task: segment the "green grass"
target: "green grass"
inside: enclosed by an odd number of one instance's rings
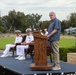
[[[70,48],[75,46],[76,39],[72,38],[61,38],[59,43],[59,47],[62,48]]]
[[[1,50],[5,49],[6,44],[10,44],[14,42],[14,38],[0,38],[0,49],[3,49]]]
[[[59,43],[59,47],[62,48],[70,48],[75,46],[76,39],[71,38],[67,39],[69,38],[61,38],[61,39]],[[0,49],[4,50],[7,43],[8,44],[13,43],[14,42],[14,38],[0,38]]]

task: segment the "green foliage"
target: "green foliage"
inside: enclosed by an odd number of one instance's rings
[[[7,30],[6,26],[1,26],[0,28],[0,32],[5,32]]]
[[[60,48],[60,60],[65,61],[67,61],[67,53],[69,53],[69,52],[68,48]]]
[[[7,27],[7,31],[10,32],[11,32],[17,29],[22,30],[20,31],[24,32],[26,28],[31,27],[33,29],[34,28],[38,28],[39,22],[41,21],[39,21],[42,15],[38,15],[37,13],[35,14],[28,14],[26,15],[22,12],[18,12],[20,11],[16,12],[14,9],[13,11],[9,11],[8,15],[7,16],[3,16],[2,18],[3,24],[4,25]]]
[[[50,24],[50,21],[43,21],[43,25],[42,23],[41,28],[43,31],[46,27],[47,29]]]
[[[63,33],[65,28],[66,29],[70,27],[76,27],[76,12],[72,13],[69,14],[71,15],[69,15],[67,20],[63,20],[62,23],[62,31]]]
[[[23,30],[25,25],[26,25],[25,20],[25,14],[22,12],[17,12],[14,10],[9,12],[7,17],[4,19],[8,21],[6,21],[8,24],[8,28],[9,30],[8,31],[14,30],[13,31],[17,29]]]
[[[69,21],[65,20],[64,19],[61,23],[61,28],[62,28],[61,30],[64,34],[64,29],[70,28],[69,27]]]
[[[70,15],[69,22],[72,27],[76,27],[76,13],[71,13]]]
[[[2,17],[0,17],[0,32],[6,32],[4,31],[8,28],[7,27],[3,25],[2,21]]]
[[[76,53],[76,47],[75,46],[71,48],[60,48],[60,60],[65,61],[66,63],[67,59],[67,53]]]
[[[26,15],[22,12],[17,11],[19,12],[17,12],[14,10],[10,11],[7,13],[9,14],[2,17],[0,17],[0,32],[5,32],[6,31],[11,32],[15,30],[15,29],[19,29],[23,32],[24,32],[26,28],[31,27],[32,29],[35,28],[38,30],[38,29],[42,29],[43,31],[44,28],[48,28],[48,27],[50,23],[50,21],[45,20],[47,21],[43,21],[43,24],[40,20],[42,16],[43,15],[36,14],[38,13],[35,14],[31,13],[33,14],[28,14]],[[71,27],[76,27],[76,12],[75,12],[73,13],[72,13],[69,15],[67,20],[63,20],[61,23],[62,28],[62,32],[64,32],[64,29]]]
[[[41,22],[40,20],[42,16],[43,15],[38,15],[37,13],[35,14],[30,14],[26,15],[27,21],[29,26],[33,29],[36,28],[34,29],[39,30],[39,26]]]

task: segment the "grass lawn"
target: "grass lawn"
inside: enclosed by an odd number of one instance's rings
[[[5,49],[6,44],[9,44],[14,42],[14,38],[0,38],[0,49],[3,49],[1,50]]]
[[[59,43],[59,47],[62,48],[70,48],[75,46],[76,39],[72,38],[61,38],[60,42]],[[0,38],[0,49],[4,50],[5,49],[5,45],[8,44],[12,43],[14,40],[14,38]]]
[[[75,46],[76,39],[74,38],[61,38],[59,43],[59,47],[62,48],[70,48]]]

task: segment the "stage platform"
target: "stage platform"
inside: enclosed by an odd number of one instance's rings
[[[10,71],[11,72],[15,72],[16,74],[17,75],[32,75],[36,74],[40,75],[48,73],[50,75],[50,73],[53,74],[58,74],[56,75],[63,74],[68,74],[75,73],[76,71],[76,65],[71,64],[64,62],[59,63],[61,64],[61,68],[63,69],[56,71],[51,70],[49,71],[31,71],[30,66],[30,65],[32,62],[31,58],[29,57],[26,59],[28,60],[22,61],[14,59],[14,57],[1,58],[0,56],[0,67],[4,67],[3,68]],[[47,61],[51,64],[52,64],[50,61],[50,60]],[[2,75],[1,73],[0,75]]]

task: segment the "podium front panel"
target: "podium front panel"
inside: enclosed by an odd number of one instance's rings
[[[34,60],[36,65],[40,66],[47,65],[47,59],[46,46],[46,39],[41,38],[37,37],[39,38],[35,37],[34,42],[34,53],[35,51],[34,56]]]

